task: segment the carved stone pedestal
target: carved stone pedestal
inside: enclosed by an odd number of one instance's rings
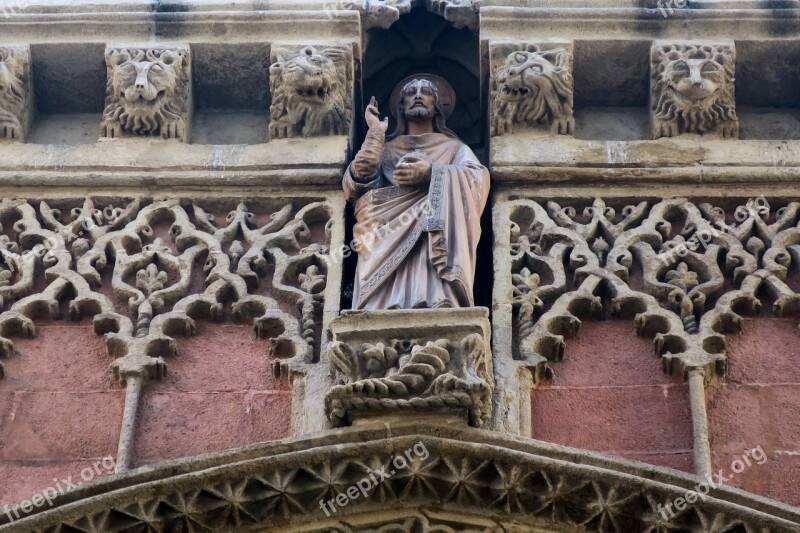
[[[476,427],[482,426],[491,416],[494,383],[490,345],[490,327],[487,308],[466,308],[462,309],[431,309],[384,311],[348,311],[331,322],[333,341],[329,346],[327,356],[336,382],[326,396],[326,413],[334,425],[345,425],[367,419],[383,419],[408,414],[415,416],[437,415],[448,425],[460,420]]]

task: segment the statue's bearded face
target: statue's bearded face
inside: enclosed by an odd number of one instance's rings
[[[403,89],[402,94],[402,107],[403,113],[408,120],[429,120],[435,117],[437,97],[436,90],[432,83],[424,79],[410,81]]]

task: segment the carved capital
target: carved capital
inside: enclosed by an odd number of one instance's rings
[[[490,44],[491,92],[491,132],[492,136],[507,134],[526,129],[544,129],[556,134],[574,134],[572,58],[572,44],[536,44],[517,42],[498,42]]]
[[[351,47],[347,45],[303,46],[288,46],[274,45],[270,55],[270,89],[272,98],[269,130],[271,138],[303,137],[333,135],[345,135],[349,132],[352,112],[353,56]]]
[[[24,142],[27,138],[32,120],[34,103],[32,98],[30,54],[30,48],[26,46],[0,46],[0,139]]]
[[[720,43],[690,43],[656,42],[651,49],[651,100],[650,113],[653,138],[672,137],[682,134],[702,134],[715,135],[725,138],[738,138],[739,126],[735,108],[735,67],[736,53],[733,41]]]
[[[406,413],[423,414],[431,413],[454,414],[468,418],[470,425],[481,427],[491,415],[494,383],[487,309],[482,308],[391,311],[360,311],[345,314],[330,323],[335,340],[328,347],[327,357],[336,383],[325,398],[326,412],[334,425],[343,425],[355,419]]]
[[[105,53],[107,72],[107,82],[105,108],[100,128],[100,137],[112,139],[126,137],[157,137],[187,141],[193,106],[192,99],[191,56],[188,45],[169,47],[108,47]]]

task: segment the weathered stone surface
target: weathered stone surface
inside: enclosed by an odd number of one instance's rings
[[[689,472],[693,471],[691,420],[687,387],[680,380],[665,374],[658,359],[652,356],[651,340],[636,335],[635,326],[630,320],[582,320],[580,337],[566,339],[568,356],[559,362],[551,364],[555,374],[551,382],[537,386],[531,393],[531,435],[535,438],[574,447],[583,448]],[[626,420],[636,420],[636,424],[628,424]]]
[[[565,136],[542,137],[537,131],[493,137],[491,150],[494,183],[507,183],[511,188],[533,183],[544,196],[583,198],[594,195],[599,183],[615,197],[638,197],[645,193],[663,197],[669,195],[707,195],[718,198],[722,185],[729,195],[752,196],[755,192],[779,196],[792,194],[800,171],[800,144],[793,141],[735,140],[706,136],[690,135],[652,140],[616,141],[580,140]]]
[[[398,20],[400,16],[409,13],[413,7],[424,6],[430,11],[437,14],[453,24],[456,29],[467,28],[477,32],[480,2],[473,0],[341,0],[325,0],[322,9],[332,17],[348,10],[358,11],[361,15],[363,22],[367,28],[376,28],[388,29]]]
[[[795,483],[800,467],[800,423],[794,415],[800,408],[800,370],[796,364],[798,353],[797,318],[767,318],[768,312],[758,317],[745,319],[741,334],[730,338],[728,347],[729,369],[727,382],[714,385],[708,391],[708,406],[710,438],[715,461],[715,468],[729,469],[733,461],[741,459],[741,450],[759,446],[764,453],[739,475],[731,479],[731,484],[749,491],[794,505],[800,505],[800,487]]]

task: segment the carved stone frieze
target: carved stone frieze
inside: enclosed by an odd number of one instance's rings
[[[2,220],[14,220],[15,239],[3,234],[0,250],[0,292],[3,308],[0,319],[0,357],[13,357],[14,349],[10,337],[35,335],[34,320],[40,317],[59,318],[61,303],[67,303],[71,319],[92,316],[96,333],[105,335],[115,375],[124,382],[132,375],[146,379],[160,377],[166,368],[163,358],[177,352],[175,337],[195,334],[195,319],[252,321],[257,336],[268,339],[268,350],[276,359],[276,374],[290,361],[312,362],[316,341],[315,323],[321,315],[328,268],[328,250],[333,213],[329,202],[300,199],[252,211],[242,202],[221,219],[210,211],[220,209],[219,204],[176,199],[157,200],[133,199],[121,207],[105,207],[89,198],[71,208],[69,201],[57,208],[48,202],[5,199],[0,204]],[[47,286],[35,289],[34,280],[43,275]],[[312,237],[312,227],[319,227],[321,232]],[[267,282],[269,291],[258,288]]]
[[[31,126],[34,104],[31,85],[32,81],[31,72],[30,50],[29,46],[11,46],[0,46],[0,139],[22,141],[26,140]]]
[[[672,137],[687,133],[718,135],[725,138],[738,138],[739,125],[735,107],[735,69],[736,53],[734,43],[679,43],[658,41],[652,45],[651,52],[651,118],[653,138]]]
[[[304,136],[345,135],[349,133],[352,112],[353,60],[352,48],[348,45],[302,46],[289,46],[273,45],[270,56],[270,88],[272,98],[269,129],[271,139]]]
[[[800,520],[797,510],[718,485],[710,489],[702,504],[688,505],[681,512],[665,513],[663,507],[697,486],[697,478],[689,475],[533,441],[510,438],[472,428],[435,427],[419,422],[406,423],[381,422],[343,431],[329,432],[189,459],[90,484],[56,496],[53,504],[11,523],[0,513],[0,532],[113,531],[141,528],[156,532],[193,531],[404,532],[482,532],[591,531],[628,532],[687,531],[697,533],[712,531],[796,531]],[[413,449],[412,459],[398,464],[396,458]]]
[[[107,82],[105,108],[100,128],[100,138],[143,137],[157,137],[187,141],[193,108],[192,97],[191,55],[188,45],[172,47],[157,46],[129,47],[107,47],[105,54],[108,78]]]
[[[325,397],[326,410],[333,425],[342,425],[356,418],[391,414],[418,413],[445,413],[468,414],[470,424],[481,427],[491,415],[494,383],[489,337],[489,328],[486,310],[481,308],[443,310],[363,311],[348,313],[330,323],[335,340],[328,348],[327,356],[336,383]]]
[[[542,125],[557,134],[573,134],[575,127],[573,109],[572,44],[558,45],[553,44],[541,45],[517,42],[500,42],[490,44],[491,70],[491,135],[501,135]]]

